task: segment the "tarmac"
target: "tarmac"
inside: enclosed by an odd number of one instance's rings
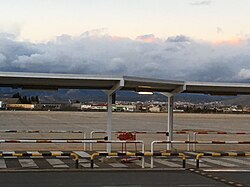
[[[182,169],[182,163],[180,158],[155,158],[154,165],[154,169],[149,169],[150,163],[149,157],[146,160],[146,168],[141,170],[141,160],[136,160],[131,163],[122,163],[119,161],[112,163],[102,162],[101,159],[95,159],[94,169],[90,169],[90,161],[89,156],[80,158],[79,169],[75,169],[75,162],[71,159],[63,157],[55,158],[15,158],[5,157],[0,160],[0,186],[92,186],[120,187],[133,186],[131,187],[149,186],[250,186],[250,158],[242,157],[221,157],[215,158],[207,157],[201,158],[199,170],[195,169],[195,162],[194,158],[187,159],[187,169]],[[0,130],[5,130],[9,129],[16,130],[83,130],[88,136],[91,131],[96,130],[104,131],[106,127],[106,113],[84,112],[48,112],[26,111],[0,111]],[[246,115],[204,114],[175,114],[174,123],[175,130],[191,129],[224,131],[237,132],[250,132],[250,115]],[[150,130],[161,131],[165,130],[167,122],[167,114],[155,114],[115,113],[113,116],[113,130]],[[17,153],[20,151],[45,151],[43,150],[57,151],[74,150],[83,155],[92,153],[83,150],[83,145],[39,144],[1,144],[1,151],[11,151]],[[1,139],[75,139],[83,138],[82,134],[29,134],[1,133]],[[200,135],[197,140],[226,140],[249,141],[250,135],[241,135],[237,136],[231,135]],[[235,145],[229,146],[221,145],[206,147],[197,146],[198,150],[206,149],[223,150],[245,150],[249,151],[249,145]],[[147,145],[154,140],[163,140],[167,137],[160,135],[151,135],[149,136],[138,136],[137,139],[143,139]],[[174,137],[179,140],[186,140],[186,136],[181,135]],[[157,150],[164,150],[165,146],[158,146]],[[104,147],[94,147],[102,150]],[[117,134],[112,135],[115,139]]]
[[[83,171],[79,172],[73,171],[69,172],[62,171],[46,172],[48,171],[40,172],[15,172],[1,173],[0,178],[0,185],[9,187],[16,186],[70,186],[103,187],[151,187],[156,186],[185,187],[189,186],[196,187],[212,187],[241,186],[245,186],[250,184],[249,175],[240,176],[234,173],[219,173],[223,176],[217,179],[213,179],[217,176],[215,173],[212,173],[213,177],[210,177],[187,170],[155,170],[145,171],[111,170],[101,170],[93,172],[94,171]],[[246,184],[236,182],[240,179],[246,183]],[[226,175],[227,179],[222,178]],[[232,182],[231,177],[233,180]]]

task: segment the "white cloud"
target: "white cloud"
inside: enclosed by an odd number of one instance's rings
[[[222,34],[224,32],[222,28],[218,27],[216,27],[216,30],[217,34]]]
[[[238,79],[242,80],[246,80],[249,79],[250,81],[250,69],[241,69],[238,74]]]
[[[0,35],[0,63],[1,71],[41,72],[68,73],[96,74],[113,75],[124,75],[143,76],[157,78],[186,80],[209,81],[243,81],[250,78],[246,75],[246,70],[250,69],[250,54],[249,56],[250,47],[248,39],[237,44],[231,43],[214,44],[202,41],[198,41],[182,35],[169,37],[166,40],[157,38],[152,35],[141,36],[138,38],[147,39],[146,41],[140,40],[134,40],[127,38],[115,37],[96,31],[90,31],[77,37],[73,37],[68,35],[63,35],[47,43],[41,43],[21,42],[7,35]]]
[[[205,0],[201,1],[195,1],[190,3],[190,5],[199,5],[197,6],[202,5],[209,5],[213,2],[210,0]]]

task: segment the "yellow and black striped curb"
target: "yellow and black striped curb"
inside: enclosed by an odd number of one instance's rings
[[[91,156],[91,168],[95,167],[94,166],[94,161],[95,157],[102,156],[133,156],[148,157],[146,156],[154,157],[158,156],[167,157],[172,156],[181,157],[183,162],[183,168],[187,167],[186,166],[186,157],[184,153],[169,153],[153,152],[155,153],[149,152],[143,152],[145,153],[139,152],[133,152],[135,153],[129,152],[124,152],[126,153],[118,152],[109,153],[105,152],[96,152],[98,153],[93,153]]]
[[[237,182],[230,180],[227,179],[222,177],[216,176],[206,172],[196,169],[187,169],[192,172],[200,175],[214,180],[220,182],[224,183],[228,185],[230,185],[236,187],[244,187],[245,185],[238,182]]]
[[[205,152],[201,153],[197,153],[196,158],[196,168],[199,168],[199,162],[200,158],[204,156],[217,157],[222,157],[226,156],[233,157],[246,157],[250,156],[250,152],[218,152],[220,153],[216,152]]]
[[[14,153],[2,152],[1,154],[0,152],[0,157],[42,157],[40,156],[45,157],[54,157],[63,156],[72,157],[75,161],[75,167],[78,168],[79,166],[79,156],[77,154],[70,152],[54,153],[50,152],[36,153]]]

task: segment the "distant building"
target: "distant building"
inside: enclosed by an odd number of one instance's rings
[[[0,98],[0,101],[4,104],[21,104],[21,102],[19,98]]]
[[[8,109],[10,107],[11,109],[11,105],[16,104],[21,104],[21,102],[19,98],[0,98],[0,109]]]
[[[92,106],[89,104],[82,104],[81,106],[81,110],[84,111],[90,111]]]
[[[136,110],[136,106],[135,105],[125,104],[118,104],[113,106],[113,110],[119,112],[134,112]]]
[[[36,107],[35,106],[34,104],[6,104],[6,109],[11,110],[16,110],[21,109],[28,110],[32,110]]]
[[[161,112],[161,107],[159,105],[153,106],[155,105],[149,107],[149,112]]]
[[[48,111],[53,110],[61,110],[62,104],[58,103],[45,103],[41,104],[37,104],[36,107],[37,110],[44,110]]]

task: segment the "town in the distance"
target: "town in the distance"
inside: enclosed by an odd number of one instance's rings
[[[86,101],[67,99],[68,100],[54,99],[47,99],[43,96],[29,96],[23,95],[18,92],[8,97],[0,97],[0,110],[29,110],[52,111],[92,111],[101,112],[107,111],[107,102],[103,98],[96,101],[84,100]],[[191,99],[187,96],[183,97],[178,97],[174,103],[174,112],[179,113],[250,113],[250,105],[244,100],[249,100],[249,98],[245,98],[235,97],[228,99],[217,97],[219,98],[211,99],[206,98],[200,99],[200,102],[192,102],[192,97]],[[167,112],[167,101],[162,101],[162,98],[156,98],[155,96],[153,100],[152,97],[147,97],[142,100],[140,96],[137,101],[126,100],[122,97],[118,97],[113,103],[113,107],[112,108],[114,112],[149,112],[156,113]]]

